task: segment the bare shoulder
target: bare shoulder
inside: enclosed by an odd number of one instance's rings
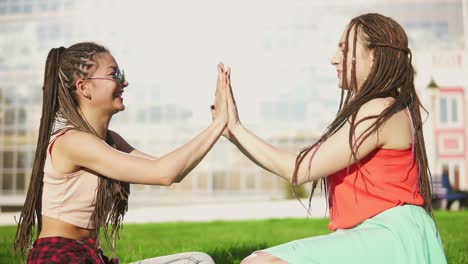
[[[106,143],[98,137],[89,133],[73,129],[70,129],[56,139],[54,146],[55,151],[59,151],[60,153],[65,155],[79,152],[83,151],[87,151],[101,145]]]
[[[379,129],[378,134],[378,139],[382,148],[393,149],[407,149],[411,144],[411,126],[405,110],[395,113],[386,120]],[[376,118],[371,118],[366,120],[366,117],[375,117],[379,116],[394,103],[394,99],[390,97],[386,98],[376,98],[369,101],[362,105],[358,112],[357,121],[364,119],[370,125],[376,121]]]
[[[411,146],[412,138],[412,133],[411,122],[406,110],[402,110],[389,117],[379,130],[380,139],[383,144],[382,148],[391,149],[405,149]],[[378,98],[371,100],[365,104],[362,108],[368,115],[379,115],[386,109],[392,105],[395,100],[391,97],[387,98]]]
[[[370,100],[362,105],[358,112],[358,116],[363,117],[370,116],[379,115],[393,103],[393,99],[385,98],[375,98],[371,100]]]
[[[80,169],[76,161],[75,157],[80,155],[83,153],[92,153],[91,149],[96,149],[96,147],[91,147],[94,145],[102,144],[99,138],[91,134],[80,131],[73,129],[71,129],[66,131],[55,140],[53,147],[51,150],[53,167],[59,172],[64,173],[71,173],[76,171]]]
[[[81,131],[74,129],[67,130],[69,131],[64,132],[64,134],[57,138],[56,142],[62,144],[68,145],[69,144],[77,145],[81,143],[90,143],[94,142],[103,141],[98,137],[96,136],[86,132]]]

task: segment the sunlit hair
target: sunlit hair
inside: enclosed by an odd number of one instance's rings
[[[67,48],[61,47],[50,50],[46,61],[44,78],[42,114],[32,172],[25,203],[19,219],[14,245],[15,252],[20,252],[23,258],[31,247],[37,219],[37,236],[42,229],[41,217],[44,165],[50,138],[54,131],[64,126],[69,126],[77,130],[98,136],[96,132],[86,120],[79,107],[75,84],[78,79],[87,77],[94,68],[95,62],[94,56],[99,53],[110,53],[107,49],[94,43],[78,43]],[[99,176],[97,195],[95,199],[95,208],[92,214],[90,226],[93,226],[93,235],[99,237],[100,228],[104,227],[105,238],[113,250],[119,236],[118,232],[124,215],[128,206],[129,184],[111,179],[103,176]],[[106,141],[111,146],[116,147],[108,133]],[[109,224],[112,228],[109,235]]]
[[[371,13],[353,18],[347,27],[344,48],[342,91],[338,113],[333,121],[326,129],[318,141],[312,145],[302,149],[296,159],[296,165],[292,181],[293,185],[297,185],[298,172],[299,166],[307,154],[339,130],[346,122],[350,122],[349,145],[354,159],[359,160],[356,153],[358,148],[367,137],[375,132],[393,115],[407,108],[413,121],[414,137],[414,157],[419,169],[419,189],[423,197],[425,210],[432,215],[430,179],[431,175],[429,170],[423,134],[421,114],[420,109],[424,109],[417,95],[414,84],[414,70],[412,64],[412,55],[408,45],[408,38],[403,28],[394,20],[379,14]],[[356,77],[356,50],[358,37],[365,47],[374,53],[374,60],[372,68],[363,84],[358,88]],[[379,115],[369,116],[356,122],[356,116],[361,106],[373,99],[391,97],[396,100]],[[375,119],[375,123],[365,131],[359,138],[355,139],[355,129],[358,124],[368,119]],[[326,177],[313,182],[309,203],[319,181],[326,193]],[[351,79],[347,75],[347,60],[352,60],[351,69]],[[353,41],[353,50],[349,52],[349,41]],[[351,31],[355,32],[354,37],[350,39]]]

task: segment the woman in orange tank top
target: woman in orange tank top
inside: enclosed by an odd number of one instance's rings
[[[228,139],[256,164],[296,185],[313,181],[313,190],[321,180],[328,193],[330,216],[329,228],[335,231],[330,235],[299,240],[255,252],[243,260],[241,264],[278,263],[446,263],[445,257],[441,242],[432,217],[429,169],[424,142],[420,109],[421,105],[413,83],[414,74],[411,51],[408,47],[408,39],[402,27],[392,19],[378,14],[365,14],[352,19],[343,33],[331,62],[336,69],[342,94],[338,114],[317,142],[301,150],[298,155],[281,150],[267,143],[246,129],[239,120],[231,89],[228,95]]]
[[[144,153],[133,148],[117,133],[108,129],[109,124],[113,115],[125,109],[123,95],[129,85],[115,59],[107,49],[94,43],[79,43],[66,48],[62,47],[52,49],[48,55],[45,68],[42,115],[34,164],[25,204],[22,210],[15,239],[15,250],[24,255],[29,252],[28,263],[113,263],[117,261],[106,258],[98,248],[98,235],[104,226],[105,238],[111,237],[110,246],[115,244],[123,217],[127,209],[130,183],[161,185],[167,186],[180,181],[197,165],[220,137],[227,124],[227,112],[226,91],[227,79],[223,66],[218,64],[218,77],[212,123],[188,143],[159,158]],[[213,264],[213,260],[205,253],[193,252],[145,260],[138,263],[170,263],[175,262]],[[31,249],[36,220],[38,237]],[[55,129],[57,133],[51,137]]]

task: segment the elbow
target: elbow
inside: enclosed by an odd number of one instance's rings
[[[188,173],[183,173],[179,175],[172,181],[175,183],[179,183],[184,179],[187,174]]]
[[[291,185],[299,186],[307,183],[316,181],[321,179],[321,177],[314,177],[313,175],[303,176],[302,177],[298,175],[298,176],[295,182],[293,179],[293,177],[291,177],[290,181]]]
[[[292,186],[299,186],[303,184],[304,182],[301,181],[301,179],[298,179],[294,180],[292,176],[288,179],[290,180],[288,181],[291,185]]]
[[[165,177],[161,179],[158,184],[159,185],[168,187],[172,185],[175,181],[172,179],[168,177]]]
[[[174,183],[180,183],[181,181],[181,179],[177,179],[172,182]]]
[[[185,173],[181,173],[170,172],[163,174],[158,177],[157,183],[155,183],[155,184],[163,186],[170,186],[174,183],[178,183],[181,182],[185,175]]]
[[[298,178],[297,183],[297,185],[300,185],[312,182],[319,181],[325,178],[325,176],[323,176],[309,175],[308,177],[304,177]]]
[[[300,179],[298,179],[297,182],[295,182],[291,181],[291,185],[295,186],[299,186],[308,182]]]

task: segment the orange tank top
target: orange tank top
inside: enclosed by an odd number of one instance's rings
[[[51,159],[51,151],[54,143],[57,138],[65,133],[69,129],[65,128],[51,136],[47,151],[47,155],[44,168],[42,203],[42,214],[77,226],[83,228],[93,228],[93,224],[90,220],[95,207],[95,200],[97,192],[99,177],[95,174],[84,170],[80,170],[69,174],[63,174],[56,171],[53,167]]]
[[[348,228],[352,228],[367,219],[395,206],[407,204],[420,205],[424,205],[424,200],[420,192],[418,183],[419,175],[419,170],[418,165],[414,158],[414,131],[413,134],[413,146],[405,150],[377,149],[367,155],[361,162],[360,169],[357,163],[349,167],[335,173],[327,177],[328,200],[329,204],[330,221],[328,227],[332,230]],[[414,129],[412,123],[410,128]]]

